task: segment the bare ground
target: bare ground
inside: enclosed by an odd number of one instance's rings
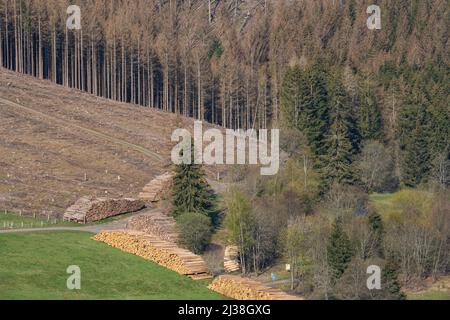
[[[162,173],[170,167],[171,133],[178,126],[192,128],[192,120],[151,109],[112,101],[96,97],[44,81],[37,80],[31,77],[18,74],[0,68],[0,210],[19,211],[46,215],[61,216],[66,208],[82,196],[136,197],[142,187],[157,175]]]

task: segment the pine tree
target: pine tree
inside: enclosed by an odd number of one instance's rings
[[[332,280],[334,284],[344,273],[348,266],[351,261],[353,255],[353,251],[350,240],[343,229],[342,221],[338,218],[333,225],[332,231],[328,241],[327,253],[328,255],[328,264],[331,270],[332,274]]]
[[[201,166],[201,165],[194,164],[193,157],[193,151],[191,164],[183,164],[177,165],[175,172],[175,176],[173,180],[173,186],[172,190],[173,196],[173,215],[178,216],[183,213],[201,213],[207,215],[209,214],[212,207],[212,197],[208,190],[210,189],[205,179],[205,175]]]

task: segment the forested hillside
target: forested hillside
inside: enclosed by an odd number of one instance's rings
[[[87,100],[94,101],[95,95],[123,102],[118,127],[132,137],[137,124],[145,125],[146,118],[133,111],[150,112],[147,107],[206,121],[228,128],[281,128],[280,146],[284,152],[279,174],[264,178],[251,166],[230,167],[217,183],[229,188],[218,199],[212,195],[200,164],[176,166],[171,211],[179,226],[183,246],[200,253],[207,252],[211,241],[232,246],[243,274],[259,276],[274,268],[290,264],[290,290],[308,297],[330,299],[404,299],[402,287],[420,286],[427,278],[435,279],[450,272],[450,64],[449,45],[450,8],[448,0],[373,0],[381,9],[381,30],[368,30],[367,1],[357,0],[0,0],[0,64],[6,68],[91,94]],[[371,264],[382,268],[383,290],[367,290],[366,271]],[[68,5],[78,5],[81,10],[81,30],[69,30],[66,26]],[[148,130],[163,125],[167,140],[182,116],[173,116],[173,123],[149,117]],[[88,123],[92,107],[100,120],[111,104],[87,101],[82,110]],[[13,99],[19,85],[7,83],[2,90]],[[26,102],[40,95],[38,80],[29,82],[36,88]],[[58,110],[58,101],[46,101],[54,110]],[[72,112],[72,104],[66,104],[60,109]],[[219,269],[221,263],[211,263]]]
[[[398,174],[403,174],[406,185],[416,185],[428,179],[432,162],[448,153],[449,129],[449,24],[450,12],[447,0],[426,0],[374,1],[381,6],[382,30],[369,30],[366,25],[368,4],[355,0],[286,1],[252,0],[132,0],[67,1],[63,0],[1,0],[0,5],[0,61],[5,67],[112,99],[148,106],[205,120],[231,128],[294,126],[307,131],[315,155],[333,157],[333,151],[325,145],[328,126],[348,139],[345,153],[353,155],[359,153],[363,140],[380,139],[394,147]],[[311,69],[310,82],[317,94],[303,97],[299,102],[291,94],[306,75],[301,71],[306,68]],[[70,31],[66,28],[67,6],[77,4],[81,7],[82,29]],[[324,108],[314,109],[316,119],[315,128],[304,128],[303,119],[308,123],[311,116],[305,108],[308,99],[314,100],[315,105],[324,104]],[[334,173],[339,181],[353,179],[343,167],[341,171]],[[341,107],[332,109],[327,102],[334,98]],[[341,127],[337,122],[341,119],[349,123]],[[332,146],[340,141],[328,141]]]
[[[358,78],[369,79],[383,84],[380,106],[387,114],[392,114],[392,101],[387,93],[402,95],[402,90],[395,90],[389,85],[393,82],[403,89],[401,79],[396,72],[397,68],[417,68],[435,72],[444,70],[429,70],[432,62],[443,68],[448,65],[448,28],[449,10],[447,0],[421,1],[417,0],[377,1],[382,11],[382,30],[371,31],[366,28],[366,2],[354,0],[284,1],[256,0],[132,0],[76,0],[1,0],[0,5],[0,59],[6,67],[117,100],[132,102],[193,116],[232,127],[268,126],[279,118],[281,86],[287,68],[294,63],[310,63],[320,57],[336,66],[347,67],[350,74]],[[71,31],[66,28],[67,8],[72,3],[81,7],[82,30]],[[395,100],[400,107],[401,97]]]

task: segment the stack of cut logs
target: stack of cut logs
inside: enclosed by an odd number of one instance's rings
[[[97,221],[110,217],[122,214],[139,211],[145,207],[145,203],[141,200],[131,199],[111,199],[103,198],[83,197],[76,202],[75,204],[68,208],[64,215],[64,220],[69,221],[74,221],[82,223]]]
[[[127,228],[131,230],[141,231],[148,234],[152,234],[157,236],[164,240],[171,242],[177,242],[178,238],[178,233],[176,227],[176,222],[174,218],[160,211],[156,212],[142,214],[132,217],[128,223]]]
[[[160,265],[177,272],[177,273],[188,276],[195,280],[198,280],[211,278],[205,263],[202,258],[194,254],[187,250],[179,248],[176,244],[163,240],[156,236],[136,231],[126,230],[120,230],[116,231],[103,231],[93,237],[94,240],[101,241],[111,246],[136,255],[148,260],[150,260]]]
[[[228,297],[238,300],[302,300],[302,298],[290,295],[280,290],[266,286],[256,281],[238,276],[227,275],[223,275],[216,278],[208,287],[210,289]]]
[[[237,246],[227,246],[225,250],[224,257],[224,270],[229,273],[237,271],[241,270],[240,269],[240,265],[237,259],[238,254],[238,250]]]
[[[144,187],[142,192],[139,194],[139,198],[147,202],[153,203],[162,200],[166,199],[170,194],[174,173],[167,172],[162,175],[158,176],[149,183]]]

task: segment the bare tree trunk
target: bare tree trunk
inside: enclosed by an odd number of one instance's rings
[[[75,88],[79,89],[79,61],[78,54],[79,56],[78,45],[78,33],[75,33],[74,37],[75,39],[74,56],[75,74]]]
[[[225,129],[226,127],[226,118],[227,120],[226,109],[227,104],[226,101],[226,82],[225,77],[224,75],[222,82],[221,98],[222,100],[222,125]]]
[[[174,79],[174,86],[173,99],[173,103],[174,111],[177,115],[179,113],[178,106],[178,70],[175,65],[175,67],[174,74],[175,72]]]
[[[131,67],[130,71],[131,83],[131,102],[134,103],[135,103],[135,95],[134,78],[134,62],[133,55],[132,53],[130,57],[131,61]]]
[[[52,75],[52,81],[55,83],[57,83],[57,58],[56,39],[56,28],[54,24],[52,32]]]
[[[41,79],[42,80],[44,76],[43,73],[43,49],[42,38],[41,21],[41,17],[39,16],[38,28],[39,30],[39,60],[38,67],[39,79]]]
[[[90,47],[88,43],[87,50],[86,64],[87,82],[87,86],[86,91],[90,94],[92,94],[92,54],[91,45]]]
[[[140,106],[141,104],[141,80],[140,63],[140,39],[138,39],[138,48],[137,65],[138,78],[137,83],[138,91],[137,93],[138,95],[137,102]]]
[[[64,53],[64,84],[67,88],[69,85],[69,46],[68,41],[69,43],[68,37],[68,33],[67,28],[64,28],[65,37],[65,41],[64,48],[65,46]]]
[[[121,43],[121,48],[122,62],[121,60],[122,66],[122,88],[121,101],[126,101],[127,99],[127,93],[126,89],[127,85],[126,76],[126,63],[125,50],[125,46],[123,37],[122,36]]]
[[[113,78],[113,98],[114,100],[118,100],[118,88],[117,81],[117,55],[116,57],[117,48],[115,34],[114,32],[113,47],[113,52],[112,57],[113,61],[112,65],[113,72],[112,70]]]
[[[19,52],[18,35],[18,31],[17,12],[17,4],[16,0],[14,0],[14,31],[15,39],[14,37],[15,43],[15,66],[14,68],[16,72],[19,72]]]
[[[2,26],[2,22],[0,18],[0,67],[3,67],[4,65],[4,60],[3,49],[3,45],[2,28],[3,30]]]
[[[153,69],[152,62],[150,59],[150,52],[148,46],[147,47],[147,70],[148,94],[148,105],[149,107],[153,107]]]
[[[183,113],[184,111],[184,116],[189,116],[188,109],[189,104],[188,87],[188,81],[187,66],[187,62],[185,62],[184,67],[184,108]]]
[[[81,68],[80,75],[81,73],[80,80],[80,86],[82,91],[85,91],[85,73],[84,54],[84,47],[83,34],[83,30],[80,30],[80,62]]]
[[[250,109],[249,92],[249,80],[247,77],[246,88],[246,129],[249,129],[250,127]]]
[[[6,66],[9,70],[11,67],[10,60],[11,58],[9,40],[9,30],[8,15],[9,17],[8,8],[8,2],[6,2],[5,7],[5,33],[6,51]]]
[[[203,120],[202,95],[202,89],[201,76],[201,72],[200,59],[197,59],[197,71],[198,85],[197,83],[198,89],[198,108],[198,114],[197,116],[198,120]]]

